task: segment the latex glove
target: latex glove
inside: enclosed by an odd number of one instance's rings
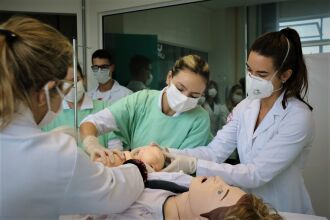
[[[114,149],[115,150],[110,150],[103,147],[99,142],[97,137],[93,136],[87,136],[83,141],[83,147],[85,151],[89,154],[92,161],[96,161],[96,160],[103,163],[103,164],[107,166],[115,163],[115,159],[114,154],[117,154],[122,160],[126,160],[124,155],[121,151]]]
[[[189,156],[179,155],[171,153],[165,153],[166,157],[168,157],[171,161],[171,163],[161,171],[166,172],[177,172],[182,171],[187,174],[192,174],[196,172],[197,166],[197,158]]]

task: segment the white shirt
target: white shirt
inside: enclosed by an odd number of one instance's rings
[[[90,219],[97,220],[163,220],[163,206],[167,198],[176,194],[171,192],[159,189],[153,189],[145,188],[141,196],[127,209],[123,213],[117,214],[99,216],[81,215],[61,216],[60,220],[86,220]],[[179,172],[168,173],[164,172],[156,172],[148,174],[148,179],[155,180],[165,180],[173,182],[183,186],[189,187],[192,177],[183,173]]]
[[[309,152],[314,134],[314,122],[311,112],[305,104],[294,98],[288,99],[287,106],[284,110],[282,106],[283,93],[274,104],[272,108],[261,122],[256,130],[254,130],[260,107],[260,100],[252,100],[246,99],[239,103],[228,118],[230,121],[217,134],[210,144],[206,147],[201,147],[179,151],[171,148],[169,152],[185,154],[199,158],[197,165],[197,175],[203,175],[212,176],[217,175],[223,177],[227,183],[241,187],[263,198],[268,203],[279,211],[312,214],[313,210],[310,198],[304,183],[302,172],[308,152]],[[226,158],[232,153],[237,145],[237,148],[241,163],[235,166],[223,163]]]
[[[0,213],[1,219],[58,219],[59,214],[92,213],[96,214],[105,213],[120,213],[131,205],[142,193],[144,186],[140,173],[135,165],[126,165],[115,168],[105,168],[102,164],[91,162],[87,155],[78,148],[75,141],[71,136],[57,132],[43,132],[37,127],[32,114],[28,108],[23,108],[15,116],[14,120],[0,133],[0,167],[1,171],[0,192]]]
[[[124,97],[133,93],[132,91],[125,87],[120,85],[115,79],[114,82],[114,83],[111,89],[105,92],[103,92],[99,91],[98,87],[97,87],[90,92],[89,93],[89,94],[92,98],[93,99],[105,101],[109,101],[111,104],[120,99]]]

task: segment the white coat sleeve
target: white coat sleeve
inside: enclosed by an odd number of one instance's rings
[[[95,125],[96,128],[98,132],[98,135],[100,135],[113,131],[117,130],[118,128],[114,117],[110,110],[107,108],[104,109],[94,114],[89,115],[85,118],[84,118],[80,124],[80,125],[85,122],[89,122]]]
[[[280,122],[278,131],[274,133],[273,137],[269,141],[258,153],[251,158],[251,161],[245,164],[232,165],[228,164],[219,164],[203,160],[199,160],[197,166],[197,175],[215,175],[223,177],[226,182],[230,184],[245,188],[257,188],[270,181],[284,170],[289,167],[302,152],[309,149],[307,147],[310,145],[313,138],[314,125],[312,116],[310,111],[306,109],[302,111],[299,109],[287,113],[286,115]]]
[[[136,200],[141,194],[144,188],[144,184],[138,168],[132,164],[123,165],[115,168],[109,168],[105,167],[100,163],[95,163],[91,162],[87,155],[77,148],[76,160],[71,180],[65,192],[64,198],[61,204],[62,209],[61,209],[60,214],[64,215],[69,214],[104,214],[121,213],[135,202]]]
[[[213,139],[207,146],[203,146],[191,149],[185,149],[181,150],[173,149],[168,149],[172,153],[181,154],[195,157],[200,159],[217,162],[217,163],[221,163],[227,159],[232,153],[235,149],[237,145],[237,134],[239,123],[239,118],[240,116],[238,108],[235,108],[232,113],[228,117],[230,120],[222,129],[218,131],[216,136]]]

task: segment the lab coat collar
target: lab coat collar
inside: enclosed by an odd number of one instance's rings
[[[112,92],[115,92],[120,91],[120,87],[119,83],[115,80],[114,79],[114,83],[111,89]]]
[[[80,110],[91,109],[93,109],[94,108],[93,103],[93,101],[91,97],[86,93],[85,92],[82,104]],[[63,100],[62,105],[63,109],[66,110],[70,109],[69,104],[68,106],[67,101]]]
[[[114,81],[112,88],[110,90],[106,91],[107,93],[108,91],[115,92],[120,91],[120,85],[116,80],[112,80]],[[98,86],[94,88],[93,91],[95,94],[98,90],[99,92],[99,86]]]
[[[17,129],[19,128],[17,127],[24,128],[24,135],[26,135],[33,134],[37,132],[41,132],[40,128],[39,128],[34,119],[34,117],[31,110],[25,105],[21,103],[18,108],[17,112],[15,113],[14,118],[10,124],[0,133],[3,133],[9,135],[19,136],[23,135],[23,133],[19,133]]]
[[[254,138],[274,124],[275,120],[275,119],[278,115],[280,117],[284,115],[286,111],[286,109],[284,109],[282,105],[282,101],[284,96],[284,92],[282,92],[282,94],[278,97],[273,106],[255,131],[254,130],[257,118],[259,113],[260,107],[260,100],[252,100],[248,106],[248,107],[244,114],[244,119],[248,132],[248,137],[249,144],[252,144],[252,139]]]
[[[168,86],[164,88],[162,89],[164,90],[161,90],[158,102],[159,109],[162,111],[162,97],[164,93],[168,87]],[[180,115],[181,113],[180,112],[176,112],[172,117],[176,117]]]

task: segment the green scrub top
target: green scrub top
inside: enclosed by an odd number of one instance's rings
[[[154,90],[142,90],[126,97],[120,100],[108,107],[115,119],[119,131],[112,132],[123,142],[125,149],[132,149],[149,144],[151,142],[155,142],[165,147],[170,147],[178,149],[191,148],[206,145],[211,141],[212,137],[210,130],[210,122],[208,114],[203,108],[199,106],[189,111],[180,114],[176,116],[167,116],[161,111],[160,102],[160,98],[161,92]]]
[[[108,102],[101,101],[97,100],[93,100],[85,94],[83,103],[80,110],[77,111],[78,115],[78,126],[82,120],[87,116],[91,114],[93,114],[99,111],[104,109],[110,105],[110,103]],[[73,109],[67,108],[68,109],[63,109],[61,113],[50,123],[42,128],[43,131],[50,131],[58,127],[66,125],[72,127],[73,129],[74,125],[74,113]],[[115,136],[110,134],[105,134],[98,137],[99,141],[102,146],[107,147],[110,136],[113,137]],[[85,102],[88,106],[84,107]],[[79,145],[81,148],[80,144]]]

